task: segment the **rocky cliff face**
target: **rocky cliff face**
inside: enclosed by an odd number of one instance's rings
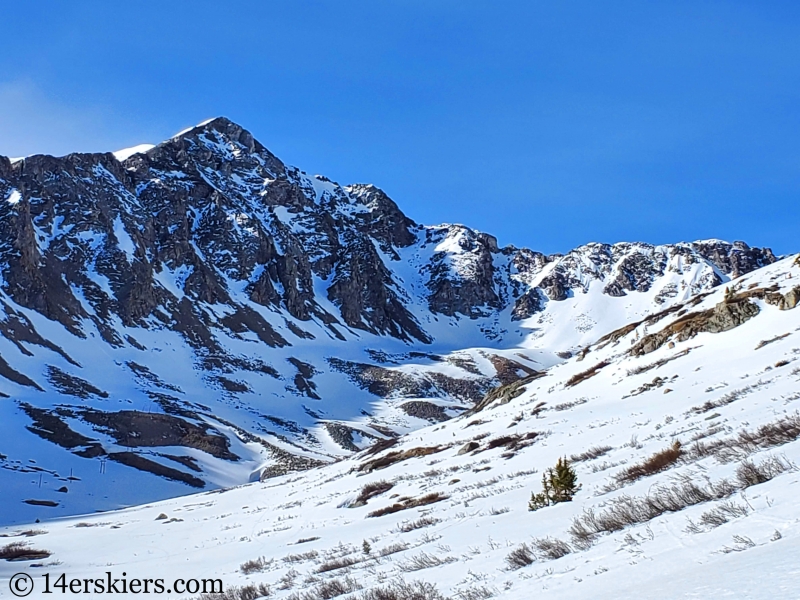
[[[221,117],[186,131],[145,152],[119,160],[113,153],[29,157],[13,163],[0,156],[0,394],[11,398],[0,406],[1,417],[83,457],[116,455],[123,464],[144,464],[111,451],[121,435],[104,419],[86,420],[87,408],[75,409],[77,399],[107,413],[132,409],[164,412],[193,426],[168,421],[171,427],[230,437],[230,444],[254,444],[253,465],[270,458],[303,467],[414,427],[419,414],[446,418],[467,408],[490,386],[532,374],[552,363],[556,350],[568,350],[611,330],[585,308],[602,302],[606,313],[631,304],[622,298],[635,298],[643,311],[671,304],[776,260],[769,250],[716,241],[657,246],[642,244],[589,244],[560,256],[500,245],[494,237],[458,225],[422,226],[409,219],[383,191],[371,185],[344,186],[285,165],[243,128]],[[571,319],[582,337],[557,337],[564,348],[551,347],[545,332]],[[149,471],[184,482],[161,458],[151,456]],[[95,439],[66,433],[81,424],[95,427]],[[524,356],[514,349],[530,335],[537,350]],[[492,347],[495,351],[460,350],[473,346]]]
[[[15,302],[59,322],[79,336],[85,319],[95,322],[109,345],[125,344],[114,328],[114,317],[127,326],[147,327],[149,322],[179,329],[191,343],[208,351],[216,350],[209,327],[251,331],[272,347],[290,343],[257,312],[240,303],[234,287],[255,304],[283,313],[298,328],[311,319],[324,324],[338,338],[346,327],[412,341],[431,342],[410,306],[422,303],[431,313],[476,318],[513,307],[515,319],[532,315],[548,301],[562,301],[579,289],[585,292],[592,281],[600,281],[610,297],[649,290],[665,272],[702,262],[709,267],[692,291],[706,289],[776,260],[769,250],[716,241],[655,247],[644,244],[589,244],[562,256],[548,256],[525,249],[499,248],[495,237],[460,226],[421,227],[405,216],[385,193],[372,185],[340,186],[320,176],[312,178],[280,161],[241,127],[220,117],[120,162],[111,154],[74,154],[61,158],[34,156],[12,164],[5,157],[0,164],[0,196],[8,200],[0,205],[0,265],[5,293]],[[429,250],[417,267],[426,287],[422,297],[410,298],[392,268],[410,246]],[[212,324],[199,305],[228,305],[232,311]]]

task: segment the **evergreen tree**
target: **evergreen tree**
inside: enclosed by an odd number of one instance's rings
[[[563,459],[559,458],[554,469],[550,469],[550,476],[551,484],[556,502],[560,502],[571,501],[579,487],[577,483],[577,475],[575,471],[569,464],[565,456]]]
[[[554,468],[548,468],[542,477],[542,493],[532,493],[529,503],[529,510],[534,511],[540,508],[561,502],[571,501],[580,487],[577,482],[577,475],[574,469],[565,458],[559,458]]]

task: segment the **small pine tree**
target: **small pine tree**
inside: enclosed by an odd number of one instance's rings
[[[555,502],[562,502],[571,501],[579,488],[577,481],[577,475],[574,469],[569,464],[565,456],[563,459],[559,458],[554,469],[549,469],[549,475],[553,492],[555,498]]]
[[[365,555],[369,555],[370,554],[372,549],[370,544],[365,538],[362,543],[362,550]]]
[[[543,474],[542,479],[542,485],[543,491],[539,493],[532,493],[529,503],[529,510],[534,511],[549,505],[551,504],[552,493],[552,489],[549,482],[547,474]]]
[[[554,468],[548,468],[542,477],[542,493],[532,493],[528,508],[532,511],[561,502],[571,501],[580,488],[577,482],[577,475],[574,469],[565,458],[559,458]]]

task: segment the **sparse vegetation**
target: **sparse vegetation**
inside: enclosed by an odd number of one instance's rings
[[[358,496],[350,506],[352,508],[366,505],[369,500],[390,490],[394,487],[393,483],[383,480],[378,481],[367,484],[362,488]]]
[[[790,463],[772,456],[758,465],[747,460],[738,468],[735,482],[724,479],[714,483],[700,484],[690,475],[684,475],[676,479],[672,485],[656,485],[646,496],[638,497],[623,495],[611,500],[601,512],[596,512],[592,509],[586,509],[581,516],[574,519],[570,531],[574,546],[582,549],[590,546],[598,534],[619,531],[629,526],[647,522],[666,513],[679,511],[691,506],[714,500],[724,499],[741,489],[767,481],[779,474],[793,467]]]
[[[311,550],[305,553],[291,554],[283,558],[283,561],[287,563],[298,563],[316,559],[320,554],[315,550]]]
[[[717,399],[708,401],[701,405],[692,408],[691,413],[700,414],[714,410],[728,405],[738,400],[744,396],[771,382],[771,380],[765,381],[759,380],[758,382],[740,389],[734,390],[724,395]]]
[[[361,562],[361,559],[348,556],[343,556],[345,557],[335,558],[324,562],[317,567],[316,572],[319,573],[323,573],[341,569],[350,567]]]
[[[32,549],[28,542],[13,542],[0,548],[0,560],[15,561],[26,561],[37,560],[50,557],[51,553],[47,551]]]
[[[561,411],[568,410],[577,406],[584,404],[588,402],[588,398],[583,397],[572,401],[558,404],[552,407],[554,411]]]
[[[614,480],[617,485],[624,485],[645,477],[658,473],[667,469],[676,464],[683,454],[681,443],[676,439],[671,446],[661,451],[657,452],[642,462],[626,468],[615,475]]]
[[[440,522],[439,519],[428,516],[423,516],[418,519],[413,521],[405,521],[397,526],[397,531],[401,533],[407,533],[419,529],[434,525]]]
[[[523,543],[513,550],[506,556],[505,560],[511,570],[515,570],[529,565],[535,562],[536,558],[532,550],[527,544]]]
[[[384,557],[407,550],[410,546],[406,543],[394,543],[381,549],[378,553],[381,557]]]
[[[486,600],[495,596],[497,591],[484,586],[471,586],[468,588],[457,592],[455,596],[457,600]]]
[[[440,452],[446,447],[437,446],[435,447],[419,447],[401,451],[392,451],[385,455],[363,463],[358,468],[358,470],[367,473],[375,470],[382,469],[406,460],[417,457],[421,457]]]
[[[746,516],[751,512],[747,505],[730,501],[722,501],[719,505],[703,513],[696,524],[690,520],[686,530],[691,533],[698,533],[703,531],[703,527],[710,529],[720,526],[735,518]]]
[[[427,505],[447,499],[449,497],[438,492],[434,492],[415,499],[411,498],[405,499],[387,507],[370,512],[366,517],[378,517],[394,513],[411,508]]]
[[[767,340],[763,340],[759,342],[755,348],[757,350],[762,348],[765,346],[785,338],[792,334],[791,332],[776,336]]]
[[[423,552],[419,554],[411,557],[400,566],[401,570],[408,572],[416,571],[439,566],[457,561],[457,559],[453,557],[441,557]]]
[[[655,368],[659,368],[670,362],[687,355],[694,348],[687,348],[667,358],[666,358],[628,370],[626,375],[630,376],[637,375],[646,372]]]
[[[800,438],[800,414],[794,413],[771,423],[760,426],[754,431],[742,430],[737,436],[704,442],[697,440],[686,453],[693,459],[699,459],[711,456],[724,463],[743,459],[757,451],[790,443]]]
[[[356,579],[348,576],[343,578],[324,581],[304,592],[296,592],[287,596],[286,600],[328,600],[350,593],[355,592],[363,588]]]
[[[571,463],[584,462],[598,458],[606,454],[613,449],[611,446],[595,446],[580,454],[572,455],[569,459]]]
[[[265,557],[260,557],[256,559],[247,561],[240,566],[240,570],[243,574],[248,575],[265,571],[274,563],[274,559],[267,560]]]
[[[556,538],[546,537],[533,540],[534,552],[535,556],[542,560],[554,560],[562,557],[572,552],[571,547],[565,542]]]
[[[504,448],[513,453],[523,448],[530,446],[542,434],[532,431],[525,434],[515,434],[503,435],[492,439],[486,442],[485,446],[475,449],[475,454],[485,451],[498,448]],[[505,453],[501,456],[508,458]]]
[[[375,587],[365,591],[351,599],[354,600],[449,600],[439,592],[434,584],[428,582],[416,581],[410,583],[400,580],[383,587]]]
[[[317,536],[314,537],[304,538],[299,539],[295,544],[299,545],[300,544],[306,543],[318,540],[321,539]]]
[[[271,588],[266,584],[261,583],[259,584],[253,584],[239,587],[237,586],[230,587],[222,593],[217,593],[201,594],[197,600],[256,600],[271,596],[272,592]]]
[[[565,384],[566,387],[572,387],[594,376],[603,368],[609,365],[609,361],[605,360],[582,372],[573,375]]]

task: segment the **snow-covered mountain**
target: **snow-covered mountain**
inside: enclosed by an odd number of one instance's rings
[[[494,237],[459,225],[421,226],[406,216],[384,192],[371,185],[344,186],[285,165],[241,127],[220,117],[183,132],[162,143],[114,153],[0,159],[0,485],[0,512],[8,522],[113,508],[310,468],[468,411],[493,388],[538,376],[618,327],[672,307],[776,261],[770,250],[715,240],[659,246],[644,244],[589,244],[559,256],[499,245]]]
[[[15,572],[28,572],[42,591],[45,574],[68,574],[67,581],[93,579],[156,579],[177,598],[199,598],[175,580],[219,580],[229,595],[204,598],[299,600],[602,598],[669,600],[698,597],[785,600],[797,598],[796,554],[800,549],[796,488],[800,483],[800,416],[799,412],[800,254],[769,265],[614,329],[546,372],[496,389],[468,414],[432,425],[328,465],[243,486],[107,513],[0,530],[29,562],[0,563],[0,586]],[[541,490],[542,474],[562,456],[574,464],[580,486],[572,500],[529,511],[530,494]]]

